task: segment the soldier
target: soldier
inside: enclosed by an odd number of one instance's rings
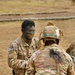
[[[34,21],[30,20],[25,20],[22,24],[21,28],[22,34],[23,35],[19,38],[18,38],[11,43],[9,47],[8,54],[8,63],[9,67],[13,68],[12,69],[13,75],[25,75],[26,67],[27,61],[28,63],[28,57],[29,59],[31,55],[33,55],[31,54],[37,50],[38,43],[37,45],[38,40],[33,37],[35,32],[35,25]]]
[[[43,41],[44,45],[45,46],[41,49],[40,49],[32,54],[32,56],[30,57],[28,66],[27,75],[74,75],[74,67],[72,66],[74,66],[73,62],[71,58],[62,48],[58,46],[60,40],[63,35],[60,29],[52,24],[53,23],[49,23],[48,26],[47,25],[41,33],[40,40],[41,41]]]
[[[75,65],[75,41],[71,43],[71,44],[66,51],[69,55],[70,53],[70,55],[72,58]],[[75,70],[75,66],[74,64],[74,68]]]

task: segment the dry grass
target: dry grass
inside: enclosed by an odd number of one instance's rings
[[[59,2],[46,2],[46,3],[42,1],[40,2],[39,0],[38,3],[35,1],[31,2],[27,2],[24,0],[9,0],[3,1],[5,0],[0,0],[0,14],[7,13],[7,14],[10,13],[22,13],[35,12],[33,13],[40,12],[50,12],[64,10],[71,12],[75,12],[75,6],[71,6],[71,5],[70,1],[66,0],[67,1],[63,0],[65,1],[62,0],[61,1],[59,0],[57,1]],[[8,54],[8,47],[11,42],[18,37],[21,36],[21,32],[20,30],[22,29],[20,29],[22,21],[16,21],[14,22],[0,22],[0,75],[11,75],[11,70],[8,66],[7,60]],[[75,38],[75,19],[71,19],[73,20],[57,20],[59,21],[51,20],[51,21],[57,25],[64,33],[64,36],[62,40],[60,46],[61,44],[66,51],[66,49]],[[39,21],[35,21],[36,25],[36,32],[35,37],[38,37],[41,30],[42,30],[49,20],[41,20]]]
[[[75,10],[75,6],[73,6],[71,5],[71,1],[66,0],[62,1],[64,0],[59,1],[61,0],[54,1],[50,1],[44,2],[46,1],[40,1],[42,0],[38,1],[34,0],[32,3],[32,1],[28,2],[24,0],[14,0],[16,1],[10,0],[4,0],[0,1],[0,14],[7,13],[5,14],[11,13],[15,14],[16,13],[26,13],[35,12],[33,13],[40,12],[47,12],[58,11],[65,10],[69,11],[72,10],[70,11],[75,12],[74,8]],[[59,7],[59,5],[60,5],[60,6]]]
[[[16,21],[14,22],[1,22],[0,25],[0,36],[1,34],[0,39],[0,75],[11,75],[11,70],[8,66],[7,60],[8,52],[8,47],[11,42],[18,37],[21,36],[21,32],[20,29],[22,21]],[[43,20],[39,21],[35,21],[36,25],[36,30],[35,37],[38,37],[40,32],[46,25],[49,21],[52,21],[54,23],[63,31],[64,35],[63,39],[62,40],[60,45],[62,45],[62,46],[66,51],[66,47],[67,49],[70,44],[75,38],[75,19],[71,20],[65,20],[61,21],[63,20],[55,21],[51,20],[47,20],[41,21]]]

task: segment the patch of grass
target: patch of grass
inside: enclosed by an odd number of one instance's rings
[[[46,1],[48,2],[42,1],[35,1],[31,2],[33,1],[28,2],[24,0],[21,1],[19,0],[14,1],[10,0],[11,1],[8,0],[6,1],[0,1],[0,14],[3,13],[12,13],[10,14],[14,13],[12,14],[19,13],[25,13],[34,12],[32,13],[41,12],[49,12],[53,11],[66,10],[67,8],[71,8],[72,10],[72,7],[70,7],[70,1],[61,1],[63,0],[59,1],[55,1],[57,2],[51,1]],[[65,9],[65,7],[66,7],[66,8]],[[74,9],[74,8],[73,7],[73,9]]]

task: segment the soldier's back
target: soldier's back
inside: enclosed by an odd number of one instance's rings
[[[43,50],[38,50],[38,51],[34,53],[30,60],[35,62],[34,63],[33,65],[35,65],[35,71],[36,69],[35,73],[36,71],[35,75],[67,75],[68,66],[69,67],[70,67],[69,71],[71,69],[72,71],[73,65],[72,61],[70,57],[65,51],[60,48],[56,46],[51,46],[53,47],[48,46]]]

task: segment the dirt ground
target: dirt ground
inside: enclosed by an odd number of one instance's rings
[[[0,25],[0,36],[1,34],[0,39],[0,49],[1,47],[0,52],[0,75],[11,75],[11,68],[9,68],[8,63],[8,58],[7,60],[8,54],[8,47],[11,42],[18,37],[22,36],[21,35],[21,29],[20,29],[22,21],[15,21],[13,22],[1,22]],[[61,46],[66,50],[70,44],[72,41],[73,43],[73,41],[75,38],[75,19],[71,19],[73,20],[57,20],[59,21],[54,20],[45,20],[35,21],[36,25],[36,30],[35,37],[38,37],[40,32],[46,25],[49,21],[53,22],[56,26],[57,26],[63,31],[64,35],[61,42],[60,43]]]

